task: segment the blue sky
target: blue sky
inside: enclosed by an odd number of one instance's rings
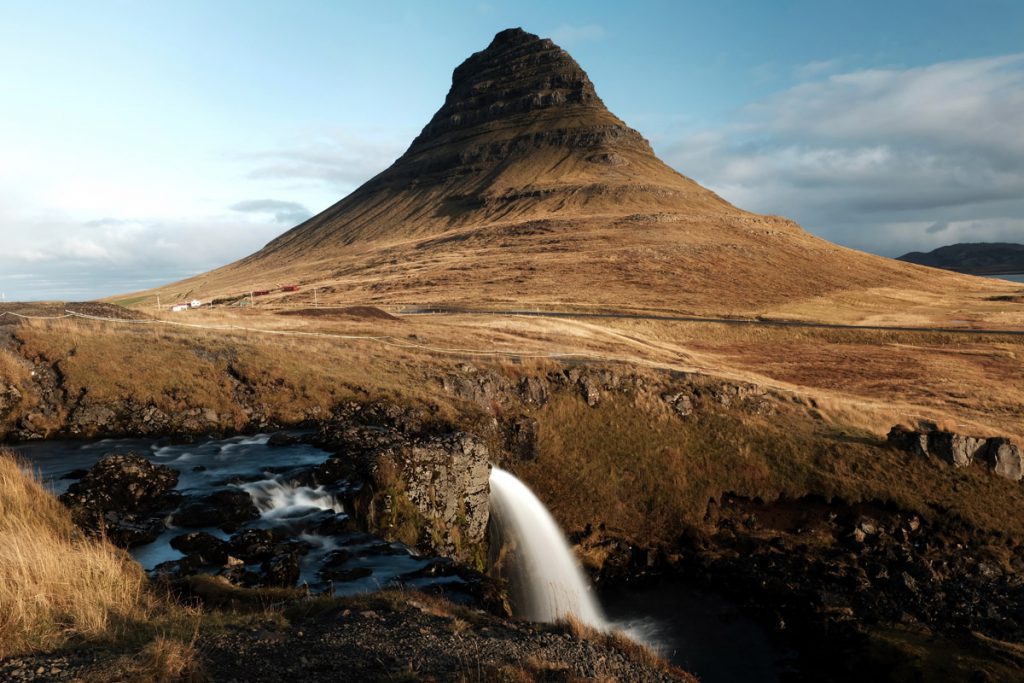
[[[836,242],[890,256],[958,241],[1024,240],[1024,1],[965,1],[873,2],[720,0],[713,2],[377,2],[0,2],[0,243],[0,289],[8,299],[93,297],[142,288],[215,267],[250,253],[284,230],[336,201],[397,158],[444,100],[453,68],[503,28],[515,26],[555,39],[587,70],[608,107],[647,137],[664,160],[744,208],[789,216],[813,232]]]

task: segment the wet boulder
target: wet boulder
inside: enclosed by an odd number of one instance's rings
[[[335,513],[332,511],[325,511],[311,519],[307,529],[308,533],[324,536],[334,536],[343,535],[358,531],[358,525],[354,519],[348,515],[343,513]]]
[[[177,526],[189,528],[202,528],[217,527],[229,532],[236,530],[245,523],[259,518],[260,514],[251,497],[246,491],[235,488],[229,488],[216,491],[204,497],[187,502],[174,514],[173,523]]]
[[[66,493],[61,496],[61,500],[70,507],[84,506],[105,511],[134,511],[159,507],[162,498],[176,486],[179,475],[178,471],[166,466],[154,464],[139,455],[130,454],[126,455],[109,455],[101,459],[77,482],[71,485]]]
[[[275,547],[278,540],[273,532],[267,529],[245,529],[234,533],[228,543],[228,550],[231,556],[238,558],[247,563],[263,562],[273,556]]]
[[[164,530],[163,515],[175,506],[178,497],[172,492],[178,481],[179,472],[169,467],[155,464],[136,454],[106,456],[90,469],[61,496],[60,500],[70,509],[77,524],[89,533],[104,534],[114,543],[124,548],[152,542]]]
[[[228,550],[228,544],[222,540],[206,532],[193,532],[175,537],[170,542],[171,547],[187,555],[197,557],[205,565],[213,565],[222,566],[227,563],[229,555]]]
[[[280,431],[272,434],[268,439],[267,446],[278,447],[282,447],[294,445],[300,443],[300,439],[296,436],[287,432]]]
[[[261,582],[265,586],[292,587],[296,585],[300,578],[301,557],[309,551],[310,546],[303,541],[290,541],[276,546],[273,550],[273,555],[264,561],[260,568],[263,575]]]

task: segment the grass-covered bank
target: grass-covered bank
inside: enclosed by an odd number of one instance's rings
[[[0,659],[92,643],[115,652],[126,651],[123,672],[140,680],[175,680],[188,675],[197,664],[192,641],[199,623],[198,613],[168,600],[152,588],[141,567],[124,551],[101,539],[88,538],[74,526],[69,512],[41,484],[12,453],[0,450],[0,603]]]

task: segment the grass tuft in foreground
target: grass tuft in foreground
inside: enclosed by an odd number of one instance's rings
[[[73,636],[99,636],[128,621],[145,619],[149,600],[145,592],[146,579],[142,570],[126,553],[107,543],[86,539],[75,528],[66,509],[8,452],[0,453],[0,566],[0,658],[36,650],[57,647]]]
[[[194,645],[200,624],[197,613],[158,597],[152,590],[142,568],[124,551],[103,540],[87,538],[75,527],[67,510],[12,453],[0,449],[0,631],[0,659],[55,650],[78,642],[92,641],[109,646],[112,652],[131,652],[95,673],[99,680],[108,680],[115,674],[125,680],[154,681],[189,680],[197,671],[198,658]]]

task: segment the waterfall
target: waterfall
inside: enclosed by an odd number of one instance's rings
[[[533,621],[550,622],[569,615],[592,627],[604,630],[608,628],[600,608],[590,591],[587,580],[575,559],[562,531],[545,507],[522,482],[509,473],[494,466],[490,474],[491,566],[497,575],[508,580],[513,610],[516,615]]]

